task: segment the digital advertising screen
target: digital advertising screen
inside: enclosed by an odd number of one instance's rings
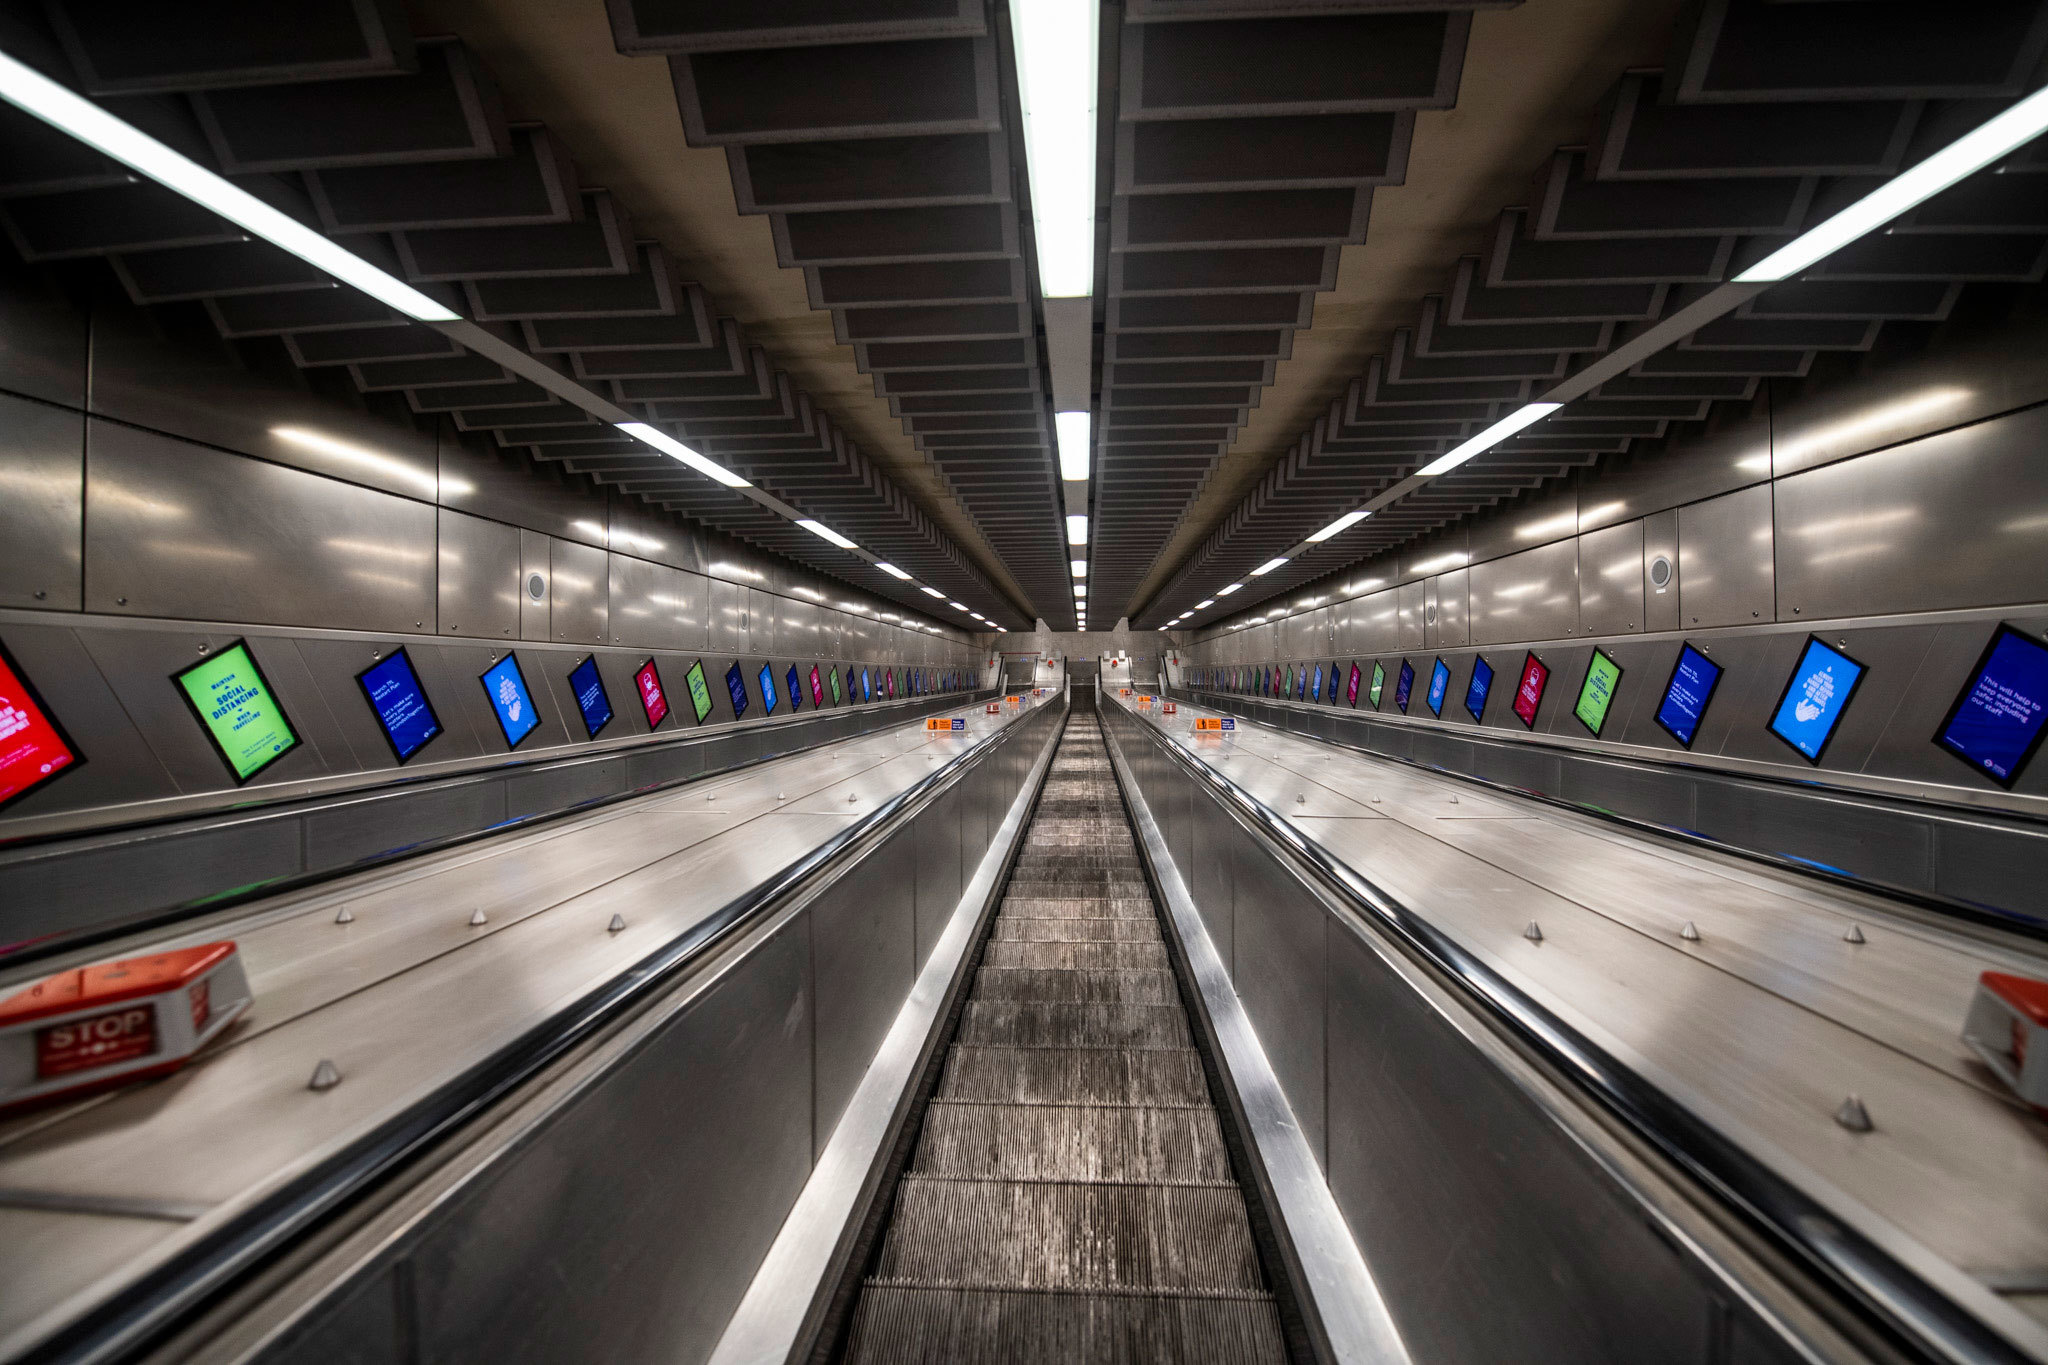
[[[1369,694],[1369,704],[1375,711],[1379,708],[1385,680],[1385,671],[1383,666],[1376,661],[1373,666]]]
[[[1724,670],[1688,643],[1683,646],[1654,718],[1657,724],[1685,748],[1692,748],[1705,712]]]
[[[701,725],[710,717],[714,708],[713,697],[709,690],[707,673],[701,660],[697,660],[686,673],[686,688],[697,723]]]
[[[792,713],[799,710],[803,699],[802,681],[796,665],[788,666],[785,677],[785,689]]]
[[[1355,662],[1351,667],[1349,676],[1347,698],[1350,705],[1356,708],[1360,689],[1362,672],[1360,668]]]
[[[874,696],[870,671],[866,668],[862,668],[860,677],[861,685],[861,701],[866,702],[871,702]]]
[[[776,684],[771,664],[763,664],[756,675],[764,706],[764,715],[773,715],[778,701]]]
[[[893,701],[896,695],[896,672],[893,668],[884,671],[885,696]]]
[[[1340,682],[1342,674],[1342,665],[1337,661],[1332,661],[1329,667],[1329,701],[1334,707],[1339,701]]]
[[[814,709],[822,709],[824,702],[825,690],[820,668],[815,664],[810,668],[809,678],[810,690]]]
[[[62,775],[84,764],[86,760],[49,711],[11,655],[0,646],[0,808]]]
[[[1318,663],[1315,668],[1310,693],[1311,699],[1317,702],[1321,702],[1322,696],[1324,672],[1322,664]]]
[[[1411,664],[1403,659],[1397,679],[1395,698],[1396,706],[1403,714],[1407,713],[1410,703],[1415,672]]]
[[[1450,669],[1440,657],[1434,660],[1429,687],[1426,696],[1426,703],[1434,716],[1441,717],[1442,708],[1446,699],[1450,677]]]
[[[2001,623],[1936,734],[1935,743],[2001,785],[2011,788],[2048,731],[2048,644]]]
[[[1309,671],[1307,663],[1303,663],[1300,667],[1295,684],[1294,694],[1297,700],[1306,700],[1308,693]]]
[[[636,671],[634,676],[635,688],[642,705],[650,731],[657,729],[671,711],[654,659],[649,658]],[[702,679],[702,666],[700,662],[692,667],[700,683]]]
[[[589,656],[570,673],[569,681],[589,738],[594,739],[613,718],[613,711],[594,656]]]
[[[1280,696],[1284,699],[1293,695],[1294,687],[1295,670],[1293,664],[1288,664],[1286,667]]]
[[[1495,671],[1483,657],[1475,658],[1473,674],[1464,699],[1464,707],[1476,722],[1483,723],[1485,708]]]
[[[406,651],[401,648],[356,676],[397,762],[402,765],[442,732],[442,728]]]
[[[1549,668],[1531,652],[1526,656],[1511,709],[1527,728],[1533,729],[1550,672]]]
[[[300,740],[244,640],[240,640],[173,676],[174,682],[238,784],[246,783],[299,745]]]
[[[828,674],[830,693],[834,706],[841,704],[843,699],[839,672],[834,667]]]
[[[742,718],[750,704],[743,673],[739,662],[733,661],[724,677],[736,719]]]
[[[515,749],[539,727],[540,719],[515,654],[509,654],[483,673],[480,678],[509,748]]]
[[[1811,763],[1818,764],[1852,698],[1868,668],[1815,637],[1809,636],[1783,693],[1773,710],[1769,729]]]
[[[1596,649],[1591,659],[1572,713],[1596,738],[1600,735],[1614,699],[1623,669],[1603,651]]]

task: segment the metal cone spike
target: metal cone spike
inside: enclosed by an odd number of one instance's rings
[[[337,1066],[329,1059],[322,1059],[317,1065],[308,1083],[308,1088],[315,1091],[323,1091],[337,1086],[342,1078]]]
[[[485,914],[480,907],[475,909],[468,921],[469,926],[474,927],[485,925],[488,921]]]
[[[1835,1112],[1834,1117],[1836,1122],[1846,1129],[1855,1132],[1870,1132],[1874,1127],[1865,1105],[1857,1094],[1850,1092]]]
[[[622,914],[615,912],[608,925],[608,932],[616,933],[623,930],[628,926]]]
[[[1701,937],[1696,927],[1692,921],[1688,920],[1684,922],[1679,936],[1684,940],[1691,942],[1699,942]]]
[[[1867,942],[1864,934],[1859,925],[1853,923],[1842,937],[1844,941],[1853,944],[1862,944]]]
[[[333,923],[344,925],[354,922],[355,916],[348,906],[344,905],[338,910]]]
[[[1523,933],[1524,938],[1533,942],[1539,942],[1543,941],[1544,936],[1539,924],[1531,920]]]

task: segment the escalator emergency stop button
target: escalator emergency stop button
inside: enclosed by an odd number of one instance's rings
[[[47,978],[0,1001],[0,1111],[171,1071],[233,1024],[251,1004],[250,990],[234,942],[218,942],[185,949],[76,968]]]
[[[1989,970],[1982,973],[1964,1025],[1963,1040],[1977,1056],[2027,1103],[2048,1113],[2048,982]]]

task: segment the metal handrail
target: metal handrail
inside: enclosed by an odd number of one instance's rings
[[[1814,1273],[1894,1344],[1922,1358],[1952,1365],[2017,1365],[2034,1360],[1874,1241],[1630,1068],[1396,897],[1357,872],[1239,785],[1198,759],[1186,744],[1119,707],[1198,781],[1204,782],[1268,837],[1304,863],[1350,908],[1455,983],[1467,999],[1746,1222]]]
[[[490,1057],[217,1228],[18,1357],[22,1365],[116,1359],[138,1353],[193,1312],[325,1219],[394,1176],[404,1164],[467,1124],[673,982],[693,965],[827,872],[852,849],[927,800],[1054,708],[1048,706],[996,732],[933,771],[753,888],[728,902],[666,945],[500,1049]]]

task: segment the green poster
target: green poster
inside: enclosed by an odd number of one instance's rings
[[[1370,705],[1375,709],[1379,708],[1381,695],[1385,678],[1385,670],[1380,663],[1374,662],[1369,695],[1370,699]]]
[[[301,742],[244,641],[239,641],[176,675],[174,680],[215,747],[240,783],[244,784]]]
[[[831,698],[834,705],[840,704],[842,700],[842,693],[839,674],[836,668],[828,669],[828,675]]]
[[[1600,735],[1623,671],[1617,663],[1603,652],[1595,649],[1574,708],[1574,714],[1596,737]]]
[[[710,715],[714,707],[702,663],[701,659],[693,664],[686,674],[686,682],[697,723],[702,724]]]

